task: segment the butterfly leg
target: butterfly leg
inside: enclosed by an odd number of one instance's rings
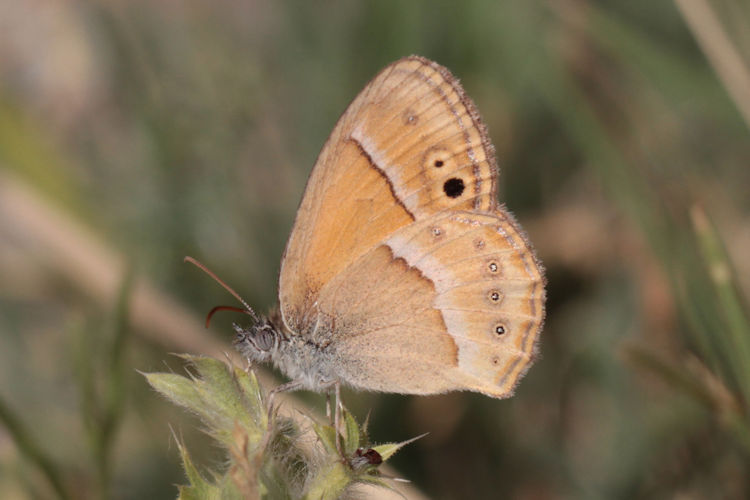
[[[335,398],[334,419],[334,424],[336,443],[336,448],[339,455],[345,460],[347,459],[343,451],[341,443],[341,439],[339,431],[340,427],[341,411],[341,401],[340,388],[341,386],[339,380],[334,383]]]
[[[298,380],[294,380],[276,387],[270,391],[267,396],[267,428],[263,439],[258,449],[264,449],[270,441],[274,410],[274,400],[276,395],[282,392],[290,392],[301,389],[303,386],[303,382]]]
[[[278,386],[271,390],[268,394],[267,400],[268,414],[268,422],[269,428],[271,424],[271,420],[274,408],[273,403],[276,395],[283,392],[292,392],[301,389],[303,386],[303,382],[298,380],[293,380]]]
[[[320,389],[326,391],[326,417],[331,419],[331,409],[330,405],[331,395],[331,390],[333,390],[334,396],[333,423],[332,423],[335,433],[337,451],[342,458],[346,460],[347,457],[344,454],[339,431],[340,427],[342,406],[341,401],[340,387],[341,387],[340,381],[337,380],[324,383]]]

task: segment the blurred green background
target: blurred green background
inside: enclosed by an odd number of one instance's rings
[[[0,498],[173,498],[184,479],[170,425],[204,467],[220,467],[223,453],[199,430],[199,422],[157,397],[137,371],[183,370],[170,352],[219,353],[230,350],[232,314],[218,315],[210,330],[201,330],[203,316],[213,305],[233,302],[226,292],[181,259],[189,254],[204,262],[261,311],[274,306],[279,262],[307,176],[322,145],[346,105],[381,67],[413,52],[435,60],[458,76],[488,125],[501,167],[499,196],[527,229],[548,272],[548,319],[542,336],[541,356],[511,399],[502,401],[464,393],[430,397],[344,393],[344,401],[361,420],[370,412],[373,441],[395,441],[430,432],[392,459],[399,473],[430,498],[750,498],[750,332],[747,303],[740,292],[750,286],[750,8],[745,0],[489,2],[397,1],[29,1],[0,0]],[[309,404],[322,409],[322,396],[299,394]]]

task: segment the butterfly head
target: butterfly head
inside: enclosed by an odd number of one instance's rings
[[[268,319],[264,317],[249,327],[243,327],[234,323],[236,335],[234,342],[233,342],[237,350],[250,361],[259,362],[266,362],[272,360],[279,349],[280,343],[284,340],[283,336],[273,324]]]

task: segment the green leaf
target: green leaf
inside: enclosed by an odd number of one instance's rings
[[[194,412],[199,413],[203,400],[200,393],[195,386],[194,382],[187,378],[176,374],[166,373],[143,373],[148,382],[153,388],[173,402]]]
[[[155,389],[177,404],[187,408],[198,415],[204,422],[213,436],[227,446],[231,445],[233,441],[232,433],[237,422],[248,432],[251,442],[258,443],[267,426],[266,412],[257,380],[245,371],[230,367],[219,360],[199,356],[181,355],[197,373],[194,377],[189,378],[174,374],[145,374],[148,381]]]
[[[184,469],[189,482],[189,486],[178,486],[179,500],[209,500],[221,498],[219,487],[204,479],[193,463],[191,458],[185,447],[178,440],[177,443],[181,456]]]
[[[352,478],[350,469],[340,460],[337,460],[320,470],[313,476],[313,480],[310,484],[307,491],[303,497],[307,500],[330,499],[332,500],[339,498],[348,485],[351,483]]]
[[[318,437],[328,453],[338,453],[336,447],[336,431],[332,426],[313,422],[312,427]]]
[[[268,411],[255,375],[214,359],[198,356],[182,355],[194,372],[190,377],[168,373],[144,374],[149,384],[171,401],[190,410],[201,418],[210,434],[227,449],[227,467],[223,473],[215,473],[210,481],[199,473],[182,445],[180,449],[189,485],[180,487],[180,498],[184,500],[203,499],[238,499],[248,497],[330,499],[338,498],[353,484],[362,482],[384,485],[372,479],[377,476],[377,465],[371,464],[365,467],[353,467],[341,457],[336,446],[337,433],[332,425],[317,423],[310,416],[311,428],[319,438],[312,449],[296,420],[274,414],[269,426],[267,420]],[[342,409],[344,431],[343,450],[347,456],[353,456],[358,448],[366,446],[366,434],[348,410]],[[411,440],[403,443],[382,445],[376,449],[385,459]]]
[[[427,435],[428,433],[423,434],[415,437],[405,441],[398,443],[387,443],[371,447],[372,449],[378,452],[381,456],[384,462],[388,460],[392,456],[399,450],[403,447]]]
[[[257,426],[259,422],[258,414],[262,411],[256,397],[247,398],[240,384],[238,384],[235,376],[241,376],[242,372],[237,373],[229,369],[225,363],[215,359],[199,356],[182,356],[196,369],[200,377],[197,385],[201,390],[206,416],[217,420],[225,428],[232,426],[234,421],[238,420],[248,425]],[[254,406],[251,401],[257,401]]]
[[[342,408],[342,415],[344,418],[346,435],[345,433],[344,450],[345,454],[348,456],[352,455],[360,446],[360,428],[353,416],[347,410]]]

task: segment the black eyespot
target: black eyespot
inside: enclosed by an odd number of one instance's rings
[[[489,294],[489,299],[493,302],[497,302],[500,300],[501,296],[501,295],[498,291],[494,290],[492,290]]]
[[[442,231],[440,227],[435,226],[431,228],[431,232],[434,237],[438,237],[442,235]]]
[[[422,157],[421,162],[422,168],[426,171],[431,167],[440,168],[451,165],[451,161],[454,156],[449,150],[443,147],[433,145],[426,150]]]
[[[500,360],[498,356],[493,356],[491,360],[491,361],[494,365],[498,365],[500,361]]]
[[[446,195],[451,198],[455,198],[459,197],[464,192],[465,186],[463,180],[459,178],[451,178],[444,183],[443,189]]]
[[[474,246],[477,250],[481,250],[484,248],[485,244],[484,240],[480,239],[482,238],[478,238],[474,240]]]
[[[496,262],[492,261],[488,263],[488,268],[491,273],[498,273],[496,272],[500,269],[499,268]]]
[[[501,325],[496,325],[495,328],[495,333],[500,336],[504,335],[506,332],[506,330],[505,326]]]

